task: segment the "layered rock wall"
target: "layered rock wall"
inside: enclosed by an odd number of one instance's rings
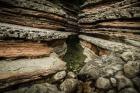
[[[81,28],[81,32],[88,33],[92,34],[105,39],[113,39],[116,41],[121,41],[124,43],[130,44],[134,46],[138,46],[139,48],[139,33],[140,27],[139,29],[140,22],[139,18],[140,10],[139,4],[140,2],[137,0],[115,0],[111,1],[105,0],[88,0],[82,5],[81,6],[81,12],[79,15],[79,23]]]
[[[140,43],[140,2],[137,0],[69,0],[0,0],[0,92],[9,93],[78,93],[139,93],[140,84],[140,49],[139,51]],[[68,61],[67,63],[63,61]]]

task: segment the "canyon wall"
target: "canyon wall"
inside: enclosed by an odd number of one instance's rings
[[[140,91],[140,32],[140,2],[137,0],[74,0],[76,1],[68,0],[0,0],[0,92],[9,93],[139,93]]]

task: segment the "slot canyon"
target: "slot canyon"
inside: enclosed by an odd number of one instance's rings
[[[140,93],[140,0],[0,0],[0,93]]]

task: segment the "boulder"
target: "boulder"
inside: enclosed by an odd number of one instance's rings
[[[53,77],[53,81],[58,81],[64,79],[66,75],[66,71],[59,71],[61,72],[57,72]]]
[[[78,84],[78,80],[76,79],[67,79],[62,83],[61,82],[60,87],[61,91],[64,91],[66,93],[74,93],[76,91]]]
[[[120,90],[126,87],[133,87],[133,85],[132,81],[123,75],[116,75],[115,78],[116,78],[118,82],[117,81],[118,85],[117,83],[118,90]]]
[[[122,53],[121,57],[122,57],[124,61],[129,62],[127,61],[132,61],[139,60],[140,58],[140,54],[136,52],[128,51],[123,53]]]
[[[111,85],[109,79],[101,77],[99,77],[96,82],[96,87],[102,89],[107,89],[111,88]]]
[[[138,61],[130,61],[126,64],[124,66],[124,74],[129,78],[133,78],[137,76],[140,71],[140,60],[136,60]]]
[[[136,77],[132,79],[133,83],[140,92],[140,77]]]
[[[102,56],[94,60],[87,63],[86,64],[80,71],[79,73],[79,77],[83,77],[87,78],[85,77],[90,77],[90,78],[95,80],[99,78],[100,77],[106,77],[113,76],[115,72],[116,73],[118,71],[123,69],[123,66],[124,62],[118,57],[113,54],[108,55],[110,56]]]
[[[119,92],[120,93],[139,93],[133,88],[126,88],[124,89]]]

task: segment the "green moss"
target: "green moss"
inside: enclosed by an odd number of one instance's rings
[[[67,62],[68,71],[69,70],[75,72],[75,73],[79,72],[79,71],[84,64],[84,61],[86,57],[87,56],[83,55],[83,49],[80,44],[79,41],[78,37],[76,36],[70,36],[67,41],[68,49],[66,54],[65,55],[63,60],[66,62]]]

